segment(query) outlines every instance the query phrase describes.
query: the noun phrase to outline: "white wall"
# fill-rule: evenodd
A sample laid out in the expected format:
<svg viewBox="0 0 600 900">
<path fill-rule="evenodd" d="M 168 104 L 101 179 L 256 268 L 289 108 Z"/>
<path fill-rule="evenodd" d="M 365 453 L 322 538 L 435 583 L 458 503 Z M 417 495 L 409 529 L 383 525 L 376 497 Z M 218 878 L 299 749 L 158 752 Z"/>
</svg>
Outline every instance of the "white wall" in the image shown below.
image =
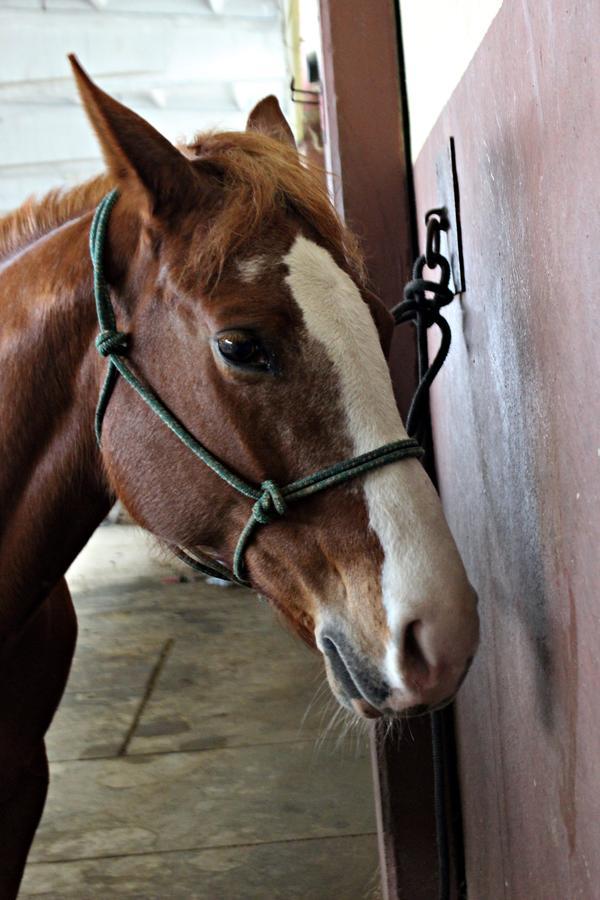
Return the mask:
<svg viewBox="0 0 600 900">
<path fill-rule="evenodd" d="M 502 4 L 502 0 L 398 0 L 400 5 L 410 120 L 412 154 L 415 159 L 444 107 L 468 66 Z"/>
<path fill-rule="evenodd" d="M 0 210 L 12 209 L 31 193 L 41 193 L 58 184 L 75 182 L 102 169 L 99 150 L 77 97 L 65 54 L 73 51 L 100 86 L 141 114 L 171 140 L 192 136 L 196 132 L 209 127 L 242 128 L 249 108 L 264 95 L 274 92 L 289 112 L 289 78 L 279 0 L 0 0 Z"/>
</svg>

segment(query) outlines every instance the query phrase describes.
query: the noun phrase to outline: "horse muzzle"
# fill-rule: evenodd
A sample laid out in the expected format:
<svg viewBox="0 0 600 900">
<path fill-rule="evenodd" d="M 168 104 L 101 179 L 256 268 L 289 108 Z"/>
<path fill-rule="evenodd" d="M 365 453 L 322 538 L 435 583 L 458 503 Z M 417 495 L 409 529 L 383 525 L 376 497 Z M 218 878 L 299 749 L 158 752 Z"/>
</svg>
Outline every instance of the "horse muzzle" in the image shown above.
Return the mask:
<svg viewBox="0 0 600 900">
<path fill-rule="evenodd" d="M 405 654 L 405 663 L 401 671 L 401 684 L 392 686 L 376 665 L 362 653 L 358 651 L 344 634 L 327 628 L 318 636 L 317 643 L 325 659 L 328 678 L 332 691 L 339 703 L 363 718 L 372 719 L 388 716 L 414 717 L 441 709 L 453 700 L 471 665 L 473 654 L 458 663 L 442 660 L 438 662 L 428 661 L 424 654 L 418 654 L 413 643 L 410 655 Z"/>
</svg>

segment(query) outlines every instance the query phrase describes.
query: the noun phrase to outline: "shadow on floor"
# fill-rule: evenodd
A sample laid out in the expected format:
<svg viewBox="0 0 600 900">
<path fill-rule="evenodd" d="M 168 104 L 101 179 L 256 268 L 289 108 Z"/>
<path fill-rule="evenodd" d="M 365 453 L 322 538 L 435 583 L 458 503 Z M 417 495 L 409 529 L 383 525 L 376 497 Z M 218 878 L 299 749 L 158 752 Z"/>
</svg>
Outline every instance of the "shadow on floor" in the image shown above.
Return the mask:
<svg viewBox="0 0 600 900">
<path fill-rule="evenodd" d="M 340 734 L 330 722 L 338 716 L 323 681 L 321 661 L 282 629 L 267 606 L 246 590 L 181 580 L 179 564 L 162 560 L 152 550 L 147 537 L 131 524 L 101 526 L 67 575 L 79 617 L 79 643 L 67 691 L 48 738 L 52 777 L 48 804 L 30 856 L 20 897 L 65 900 L 196 898 L 211 900 L 359 900 L 378 896 L 377 852 L 367 740 L 364 733 Z"/>
</svg>

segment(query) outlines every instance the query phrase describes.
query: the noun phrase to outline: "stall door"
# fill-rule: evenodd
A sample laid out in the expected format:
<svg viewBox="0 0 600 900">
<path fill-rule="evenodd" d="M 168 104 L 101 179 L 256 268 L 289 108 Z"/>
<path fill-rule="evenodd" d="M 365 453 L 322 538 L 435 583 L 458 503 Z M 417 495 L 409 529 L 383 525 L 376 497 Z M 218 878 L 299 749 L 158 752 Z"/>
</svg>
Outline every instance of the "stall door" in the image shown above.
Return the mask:
<svg viewBox="0 0 600 900">
<path fill-rule="evenodd" d="M 454 338 L 451 354 L 433 392 L 432 414 L 439 482 L 446 512 L 480 598 L 482 633 L 481 648 L 456 706 L 468 890 L 470 900 L 593 900 L 600 897 L 600 304 L 598 243 L 600 231 L 600 55 L 600 5 L 597 0 L 506 0 L 498 6 L 434 127 L 423 126 L 422 110 L 434 101 L 410 64 L 411 53 L 430 54 L 430 76 L 436 86 L 455 73 L 454 33 L 468 35 L 478 3 L 460 2 L 444 5 L 449 27 L 433 13 L 440 3 L 402 4 L 409 98 L 415 115 L 413 138 L 418 143 L 414 171 L 418 217 L 439 201 L 437 166 L 452 135 L 455 145 L 466 285 L 447 312 Z M 429 10 L 418 47 L 406 45 L 419 34 L 418 9 Z"/>
</svg>

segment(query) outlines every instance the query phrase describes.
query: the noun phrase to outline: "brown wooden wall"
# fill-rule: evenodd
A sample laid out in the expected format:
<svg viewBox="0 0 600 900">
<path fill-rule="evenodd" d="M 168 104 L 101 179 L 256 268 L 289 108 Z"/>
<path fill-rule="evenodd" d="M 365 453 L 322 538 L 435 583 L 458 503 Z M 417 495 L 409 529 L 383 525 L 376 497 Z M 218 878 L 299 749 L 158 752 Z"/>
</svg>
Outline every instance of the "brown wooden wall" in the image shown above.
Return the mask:
<svg viewBox="0 0 600 900">
<path fill-rule="evenodd" d="M 458 702 L 460 767 L 466 832 L 467 874 L 470 900 L 593 900 L 600 897 L 600 395 L 600 300 L 598 282 L 600 90 L 600 4 L 595 0 L 565 3 L 507 0 L 416 161 L 415 178 L 419 216 L 437 201 L 435 162 L 451 134 L 455 137 L 460 188 L 467 290 L 447 311 L 454 337 L 453 350 L 434 390 L 433 415 L 437 464 L 444 507 L 482 602 L 482 646 Z"/>
</svg>

